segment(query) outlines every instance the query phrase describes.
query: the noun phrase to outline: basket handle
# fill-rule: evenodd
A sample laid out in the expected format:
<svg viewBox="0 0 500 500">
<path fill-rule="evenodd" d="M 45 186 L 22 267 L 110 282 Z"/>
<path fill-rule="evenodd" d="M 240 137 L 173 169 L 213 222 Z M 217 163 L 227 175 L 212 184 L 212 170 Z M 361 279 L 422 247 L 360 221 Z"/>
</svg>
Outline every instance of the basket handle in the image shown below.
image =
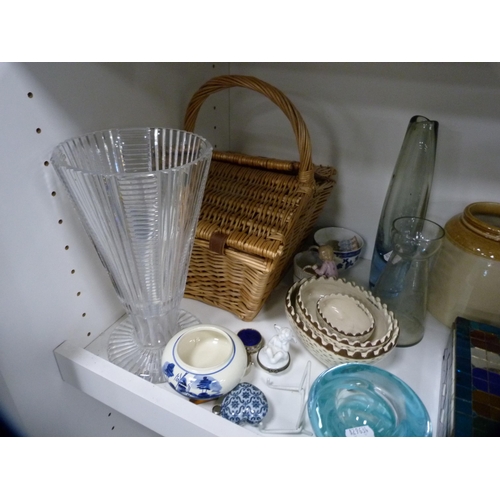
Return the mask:
<svg viewBox="0 0 500 500">
<path fill-rule="evenodd" d="M 306 186 L 312 185 L 314 181 L 314 168 L 312 163 L 311 146 L 310 138 L 308 130 L 302 117 L 298 111 L 288 98 L 277 88 L 255 77 L 240 75 L 223 75 L 211 79 L 201 86 L 191 99 L 186 112 L 184 122 L 184 129 L 193 133 L 196 120 L 201 106 L 208 97 L 208 96 L 221 90 L 233 87 L 241 87 L 256 91 L 267 97 L 282 110 L 291 123 L 297 142 L 300 157 L 300 161 L 298 175 L 298 180 Z"/>
</svg>

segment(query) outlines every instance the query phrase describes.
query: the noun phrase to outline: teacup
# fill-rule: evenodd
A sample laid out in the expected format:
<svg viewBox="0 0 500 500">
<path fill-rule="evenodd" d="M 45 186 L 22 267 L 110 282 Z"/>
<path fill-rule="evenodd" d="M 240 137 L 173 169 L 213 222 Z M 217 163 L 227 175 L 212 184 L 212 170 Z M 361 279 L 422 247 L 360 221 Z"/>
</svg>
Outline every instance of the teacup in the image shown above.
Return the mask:
<svg viewBox="0 0 500 500">
<path fill-rule="evenodd" d="M 364 242 L 363 238 L 353 231 L 348 229 L 337 227 L 325 227 L 314 232 L 314 241 L 318 247 L 311 247 L 310 250 L 317 249 L 319 246 L 328 245 L 333 248 L 338 270 L 343 271 L 348 269 L 356 264 L 359 259 L 364 246 Z"/>
<path fill-rule="evenodd" d="M 321 266 L 321 261 L 318 254 L 317 250 L 306 250 L 295 255 L 294 260 L 294 282 L 299 281 L 304 278 L 308 278 L 316 275 L 314 268 L 314 266 Z"/>
</svg>

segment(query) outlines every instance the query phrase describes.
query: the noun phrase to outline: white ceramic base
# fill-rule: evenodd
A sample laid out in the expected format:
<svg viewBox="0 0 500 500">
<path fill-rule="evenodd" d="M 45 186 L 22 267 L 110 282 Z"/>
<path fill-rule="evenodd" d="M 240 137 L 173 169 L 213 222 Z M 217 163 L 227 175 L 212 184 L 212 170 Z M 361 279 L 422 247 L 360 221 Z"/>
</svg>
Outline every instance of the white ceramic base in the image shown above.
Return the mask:
<svg viewBox="0 0 500 500">
<path fill-rule="evenodd" d="M 285 370 L 289 367 L 290 363 L 290 354 L 286 352 L 286 357 L 274 363 L 271 361 L 266 353 L 265 347 L 258 352 L 257 357 L 258 364 L 265 370 L 271 373 L 277 373 L 281 372 Z"/>
</svg>

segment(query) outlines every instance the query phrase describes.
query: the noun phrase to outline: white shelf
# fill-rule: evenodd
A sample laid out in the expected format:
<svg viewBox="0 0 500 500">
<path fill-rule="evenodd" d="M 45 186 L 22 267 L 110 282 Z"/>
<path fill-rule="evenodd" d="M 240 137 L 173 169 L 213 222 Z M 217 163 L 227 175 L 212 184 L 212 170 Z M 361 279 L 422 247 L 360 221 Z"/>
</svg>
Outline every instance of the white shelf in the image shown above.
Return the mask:
<svg viewBox="0 0 500 500">
<path fill-rule="evenodd" d="M 201 405 L 195 405 L 177 393 L 167 384 L 154 385 L 114 365 L 107 360 L 106 349 L 108 338 L 115 325 L 113 325 L 84 349 L 66 341 L 54 351 L 63 380 L 96 399 L 161 435 L 168 436 L 245 436 L 268 435 L 251 426 L 239 426 L 211 413 L 213 403 L 208 402 Z M 423 341 L 410 348 L 398 348 L 377 365 L 389 371 L 404 380 L 421 398 L 431 417 L 434 435 L 437 428 L 442 356 L 450 331 L 428 314 L 426 321 L 426 330 Z M 244 379 L 260 388 L 265 394 L 269 402 L 270 409 L 265 421 L 266 429 L 294 429 L 300 406 L 299 396 L 291 392 L 275 390 L 266 384 L 267 379 L 284 386 L 297 386 L 301 381 L 307 362 L 311 361 L 311 383 L 326 367 L 314 358 L 299 341 L 291 349 L 292 362 L 290 368 L 281 374 L 271 375 L 254 364 Z M 274 291 L 262 310 L 252 322 L 243 322 L 230 313 L 193 300 L 183 299 L 182 307 L 193 314 L 203 322 L 223 325 L 235 332 L 250 327 L 258 329 L 267 341 L 275 334 L 274 325 L 287 326 L 284 304 L 286 292 L 293 281 L 289 274 Z M 344 277 L 365 286 L 370 262 L 363 260 Z M 299 434 L 305 436 L 311 429 L 306 415 L 305 433 Z"/>
</svg>

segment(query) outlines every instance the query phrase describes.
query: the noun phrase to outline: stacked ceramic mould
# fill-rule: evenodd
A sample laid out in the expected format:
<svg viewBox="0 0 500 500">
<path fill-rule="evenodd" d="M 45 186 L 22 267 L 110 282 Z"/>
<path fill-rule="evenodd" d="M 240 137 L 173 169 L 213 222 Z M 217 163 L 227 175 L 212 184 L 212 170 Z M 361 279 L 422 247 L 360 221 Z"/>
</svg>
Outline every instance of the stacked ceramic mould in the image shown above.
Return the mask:
<svg viewBox="0 0 500 500">
<path fill-rule="evenodd" d="M 342 279 L 328 278 L 318 276 L 304 279 L 295 283 L 288 291 L 286 299 L 286 313 L 291 327 L 307 349 L 321 362 L 329 367 L 349 362 L 355 362 L 369 364 L 374 364 L 380 361 L 388 355 L 396 345 L 399 334 L 399 325 L 392 312 L 377 298 L 373 294 L 361 287 Z M 359 305 L 360 309 L 369 312 L 368 317 L 374 319 L 369 328 L 372 332 L 366 341 L 363 335 L 360 340 L 357 336 L 342 335 L 340 331 L 330 328 L 318 312 L 318 304 L 323 298 L 338 294 L 351 299 Z"/>
</svg>

